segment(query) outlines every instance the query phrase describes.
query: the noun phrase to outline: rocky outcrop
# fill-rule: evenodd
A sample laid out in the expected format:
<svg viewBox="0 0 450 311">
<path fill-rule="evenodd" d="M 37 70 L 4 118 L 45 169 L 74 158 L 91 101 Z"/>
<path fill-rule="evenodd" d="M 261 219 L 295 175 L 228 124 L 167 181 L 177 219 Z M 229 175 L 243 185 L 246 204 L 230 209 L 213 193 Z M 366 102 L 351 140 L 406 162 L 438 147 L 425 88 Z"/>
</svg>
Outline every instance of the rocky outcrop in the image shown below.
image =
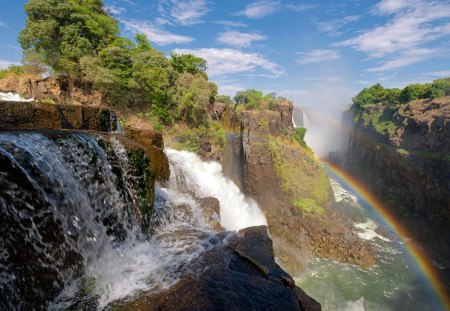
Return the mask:
<svg viewBox="0 0 450 311">
<path fill-rule="evenodd" d="M 167 157 L 164 152 L 164 144 L 162 135 L 151 130 L 145 129 L 141 129 L 130 127 L 126 127 L 124 130 L 128 138 L 140 144 L 145 148 L 145 152 L 147 156 L 151 161 L 157 180 L 164 181 L 169 179 L 170 173 Z"/>
<path fill-rule="evenodd" d="M 229 132 L 223 158 L 224 174 L 235 181 L 243 190 L 257 200 L 267 218 L 277 257 L 280 263 L 289 273 L 296 275 L 302 272 L 311 255 L 358 264 L 367 268 L 374 264 L 373 250 L 354 234 L 351 222 L 339 212 L 330 208 L 333 198 L 331 187 L 327 176 L 318 163 L 311 151 L 300 146 L 292 137 L 292 104 L 287 102 L 277 107 L 272 107 L 272 110 L 244 111 L 237 119 L 241 120 L 240 134 Z M 307 210 L 300 205 L 304 202 L 313 202 L 318 210 Z"/>
<path fill-rule="evenodd" d="M 433 100 L 420 100 L 401 105 L 393 109 L 386 108 L 381 105 L 372 105 L 354 111 L 355 122 L 350 137 L 344 165 L 346 169 L 358 178 L 390 208 L 404 223 L 414 223 L 410 228 L 412 232 L 421 230 L 416 235 L 418 240 L 423 239 L 424 244 L 435 249 L 436 258 L 441 262 L 446 262 L 449 267 L 448 255 L 441 254 L 450 254 L 450 233 L 447 229 L 450 225 L 450 97 L 444 97 Z M 378 123 L 364 121 L 363 115 L 368 116 L 379 115 Z M 418 225 L 417 221 L 426 222 L 429 229 L 425 229 L 424 225 Z M 382 126 L 387 123 L 390 127 L 384 131 Z"/>
<path fill-rule="evenodd" d="M 93 90 L 92 84 L 80 80 L 72 79 L 66 77 L 52 78 L 54 77 L 40 78 L 33 76 L 21 75 L 19 76 L 15 75 L 0 79 L 0 92 L 12 92 L 17 93 L 26 98 L 33 98 L 37 100 L 52 100 L 58 103 L 87 105 L 92 106 L 101 106 L 103 103 L 103 95 L 99 92 Z"/>
<path fill-rule="evenodd" d="M 308 296 L 299 288 L 295 286 L 294 280 L 274 262 L 272 243 L 268 236 L 266 226 L 248 228 L 240 231 L 237 236 L 235 233 L 223 233 L 214 238 L 222 242 L 190 266 L 191 273 L 169 289 L 156 293 L 145 294 L 133 301 L 120 303 L 112 306 L 115 310 L 247 310 L 298 310 L 313 311 L 320 310 L 320 304 Z"/>
<path fill-rule="evenodd" d="M 117 117 L 110 109 L 77 105 L 55 104 L 40 102 L 36 101 L 32 102 L 0 102 L 0 130 L 35 129 L 59 129 L 82 130 L 89 130 L 107 132 L 121 131 L 120 124 Z"/>
</svg>

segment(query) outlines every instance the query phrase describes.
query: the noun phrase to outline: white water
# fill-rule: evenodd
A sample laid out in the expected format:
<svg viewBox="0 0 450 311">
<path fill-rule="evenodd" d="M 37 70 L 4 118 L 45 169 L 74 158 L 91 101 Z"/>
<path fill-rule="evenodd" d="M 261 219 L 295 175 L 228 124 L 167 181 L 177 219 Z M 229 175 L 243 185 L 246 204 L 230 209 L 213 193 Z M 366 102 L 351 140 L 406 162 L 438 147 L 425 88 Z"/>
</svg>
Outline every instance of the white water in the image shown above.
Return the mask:
<svg viewBox="0 0 450 311">
<path fill-rule="evenodd" d="M 354 227 L 358 229 L 354 232 L 361 238 L 367 240 L 371 240 L 375 238 L 378 238 L 387 242 L 390 242 L 390 240 L 380 235 L 375 231 L 378 227 L 376 223 L 372 220 L 368 218 L 367 218 L 365 223 L 356 223 L 355 222 Z"/>
<path fill-rule="evenodd" d="M 293 111 L 292 118 L 293 128 L 297 128 L 298 127 L 296 123 L 295 124 L 294 113 Z"/>
<path fill-rule="evenodd" d="M 221 165 L 216 162 L 204 162 L 197 156 L 193 153 L 185 151 L 178 151 L 167 148 L 166 153 L 172 166 L 176 166 L 180 169 L 170 172 L 175 175 L 175 180 L 186 180 L 181 184 L 190 185 L 190 190 L 200 197 L 214 197 L 218 199 L 220 203 L 220 211 L 221 225 L 228 230 L 237 230 L 252 226 L 267 225 L 267 221 L 263 213 L 255 201 L 246 197 L 232 181 L 224 177 Z"/>
<path fill-rule="evenodd" d="M 303 109 L 302 108 L 303 118 L 303 127 L 307 129 L 310 129 L 310 123 L 307 115 Z"/>
<path fill-rule="evenodd" d="M 27 99 L 26 99 L 22 97 L 18 94 L 10 92 L 6 93 L 4 92 L 0 92 L 0 101 L 5 101 L 24 102 L 30 102 L 34 100 L 33 98 Z"/>
</svg>

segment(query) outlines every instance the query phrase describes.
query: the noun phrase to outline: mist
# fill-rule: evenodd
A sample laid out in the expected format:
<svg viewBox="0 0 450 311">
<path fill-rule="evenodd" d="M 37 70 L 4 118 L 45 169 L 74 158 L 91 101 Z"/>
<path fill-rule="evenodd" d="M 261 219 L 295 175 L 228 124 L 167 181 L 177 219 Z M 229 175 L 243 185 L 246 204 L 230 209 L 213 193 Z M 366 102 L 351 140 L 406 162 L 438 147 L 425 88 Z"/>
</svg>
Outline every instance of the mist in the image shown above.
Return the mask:
<svg viewBox="0 0 450 311">
<path fill-rule="evenodd" d="M 309 121 L 309 125 L 304 139 L 314 152 L 318 158 L 324 158 L 332 151 L 344 151 L 346 147 L 348 136 L 342 123 L 343 112 L 348 109 L 351 103 L 351 98 L 355 95 L 355 91 L 349 86 L 344 83 L 339 83 L 337 78 L 333 81 L 327 81 L 326 87 L 318 86 L 311 88 L 306 91 L 300 90 L 286 90 L 279 93 L 281 95 L 293 100 L 295 107 L 302 109 L 306 114 Z M 295 112 L 299 113 L 299 109 L 294 109 Z"/>
</svg>

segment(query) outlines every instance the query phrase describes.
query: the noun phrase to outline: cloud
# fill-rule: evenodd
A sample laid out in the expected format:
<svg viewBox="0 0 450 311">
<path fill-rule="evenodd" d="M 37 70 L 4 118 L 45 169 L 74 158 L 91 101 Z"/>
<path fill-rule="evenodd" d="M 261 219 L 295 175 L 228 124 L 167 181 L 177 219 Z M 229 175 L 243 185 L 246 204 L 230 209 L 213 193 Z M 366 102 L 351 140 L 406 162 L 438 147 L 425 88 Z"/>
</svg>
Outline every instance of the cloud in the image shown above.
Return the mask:
<svg viewBox="0 0 450 311">
<path fill-rule="evenodd" d="M 440 78 L 449 77 L 450 77 L 450 70 L 447 70 L 443 71 L 438 71 L 426 73 L 428 75 Z"/>
<path fill-rule="evenodd" d="M 160 12 L 164 15 L 168 15 L 175 23 L 184 26 L 189 26 L 203 22 L 201 19 L 204 15 L 208 13 L 209 11 L 206 0 L 186 0 L 182 1 L 176 0 L 172 0 L 168 1 L 161 1 L 159 8 Z"/>
<path fill-rule="evenodd" d="M 254 19 L 259 19 L 271 14 L 275 12 L 281 8 L 281 2 L 279 1 L 267 0 L 259 0 L 249 4 L 244 10 L 237 13 L 237 15 L 243 15 L 249 18 Z"/>
<path fill-rule="evenodd" d="M 226 31 L 226 32 L 219 34 L 219 35 L 216 40 L 217 42 L 228 45 L 238 47 L 249 47 L 251 46 L 253 42 L 264 40 L 266 39 L 266 37 L 260 34 L 256 33 L 250 33 L 234 31 Z"/>
<path fill-rule="evenodd" d="M 280 0 L 257 0 L 247 5 L 245 9 L 236 13 L 236 15 L 242 15 L 252 19 L 259 19 L 272 14 L 279 11 L 300 12 L 310 9 L 314 7 L 314 5 L 307 5 L 300 3 L 296 4 L 290 3 L 292 4 L 282 4 Z"/>
<path fill-rule="evenodd" d="M 216 21 L 213 23 L 218 24 L 231 27 L 247 27 L 247 24 L 240 22 L 232 21 L 223 20 L 219 21 Z"/>
<path fill-rule="evenodd" d="M 302 52 L 296 53 L 302 56 L 301 57 L 301 58 L 296 61 L 300 64 L 311 64 L 324 62 L 332 60 L 335 60 L 340 58 L 340 56 L 339 52 L 335 50 L 330 50 L 316 49 L 306 52 Z"/>
<path fill-rule="evenodd" d="M 5 69 L 12 65 L 20 65 L 20 62 L 16 61 L 12 61 L 0 59 L 0 69 Z"/>
<path fill-rule="evenodd" d="M 6 27 L 6 23 L 5 23 L 1 21 L 0 22 L 0 27 Z"/>
<path fill-rule="evenodd" d="M 253 72 L 258 69 L 261 69 L 270 72 L 274 76 L 280 77 L 285 71 L 278 65 L 272 62 L 258 53 L 248 53 L 235 49 L 202 48 L 204 49 L 175 49 L 174 52 L 178 54 L 194 54 L 207 60 L 208 64 L 208 74 L 212 76 L 217 76 L 229 74 Z"/>
<path fill-rule="evenodd" d="M 335 44 L 338 46 L 350 46 L 359 51 L 366 53 L 372 58 L 382 58 L 389 54 L 396 53 L 420 47 L 424 44 L 450 34 L 450 4 L 447 2 L 429 2 L 401 0 L 384 0 L 374 8 L 373 14 L 384 15 L 393 15 L 393 17 L 385 24 L 364 32 L 357 36 L 348 40 Z"/>
<path fill-rule="evenodd" d="M 438 54 L 440 52 L 435 49 L 429 49 L 424 48 L 420 49 L 408 50 L 402 53 L 396 58 L 386 61 L 378 66 L 370 68 L 365 71 L 372 72 L 382 72 L 390 70 L 398 69 L 406 66 L 411 65 L 430 58 Z"/>
<path fill-rule="evenodd" d="M 105 6 L 106 13 L 107 12 L 111 14 L 115 14 L 117 15 L 126 12 L 126 10 L 125 8 L 112 5 L 108 6 Z"/>
<path fill-rule="evenodd" d="M 318 23 L 318 28 L 319 30 L 328 34 L 331 36 L 337 36 L 343 33 L 338 30 L 340 29 L 344 26 L 350 23 L 358 21 L 362 17 L 358 16 L 348 16 L 346 17 L 337 19 L 333 19 L 322 21 Z"/>
<path fill-rule="evenodd" d="M 165 45 L 174 44 L 190 43 L 190 42 L 194 41 L 194 38 L 187 36 L 180 35 L 172 33 L 164 29 L 156 27 L 155 25 L 150 22 L 145 21 L 131 20 L 122 20 L 121 22 L 125 25 L 125 29 L 134 33 L 141 33 L 145 34 L 152 44 L 153 43 L 163 46 Z"/>
<path fill-rule="evenodd" d="M 245 86 L 236 84 L 223 84 L 217 81 L 219 94 L 223 95 L 227 95 L 231 97 L 235 96 L 236 93 L 240 91 L 243 91 L 247 88 Z"/>
<path fill-rule="evenodd" d="M 418 7 L 418 6 L 423 4 L 423 1 L 419 0 L 383 0 L 378 4 L 376 5 L 374 10 L 373 11 L 374 13 L 378 13 L 382 15 L 385 14 L 391 14 L 396 13 L 404 9 L 413 8 Z"/>
</svg>

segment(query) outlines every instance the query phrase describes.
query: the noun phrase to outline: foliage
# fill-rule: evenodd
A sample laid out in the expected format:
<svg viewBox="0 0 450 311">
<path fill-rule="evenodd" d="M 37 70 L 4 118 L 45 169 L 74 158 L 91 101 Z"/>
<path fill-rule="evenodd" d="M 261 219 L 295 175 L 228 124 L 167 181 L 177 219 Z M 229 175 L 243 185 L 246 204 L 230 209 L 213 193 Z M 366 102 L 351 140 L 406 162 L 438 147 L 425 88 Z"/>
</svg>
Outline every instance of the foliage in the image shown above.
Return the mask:
<svg viewBox="0 0 450 311">
<path fill-rule="evenodd" d="M 382 87 L 379 83 L 368 88 L 364 88 L 360 93 L 352 99 L 354 106 L 361 107 L 371 104 L 380 104 L 389 107 L 395 107 L 402 103 L 406 103 L 413 100 L 422 99 L 434 99 L 438 97 L 446 96 L 450 96 L 450 78 L 436 80 L 431 83 L 419 84 L 412 84 L 407 86 L 403 89 L 392 88 L 392 89 Z"/>
<path fill-rule="evenodd" d="M 204 79 L 202 75 L 195 75 L 188 73 L 180 74 L 176 82 L 176 87 L 177 91 L 175 95 L 175 99 L 179 104 L 177 110 L 178 115 L 177 118 L 185 121 L 191 126 L 198 127 L 206 124 L 207 120 L 206 107 L 214 101 L 214 98 L 217 93 L 217 86 L 213 83 L 209 82 Z"/>
<path fill-rule="evenodd" d="M 233 101 L 230 96 L 222 95 L 216 95 L 215 99 L 215 103 L 216 102 L 227 104 L 232 104 L 233 102 Z"/>
<path fill-rule="evenodd" d="M 240 91 L 236 93 L 234 99 L 237 104 L 244 104 L 247 110 L 248 109 L 255 109 L 259 108 L 260 105 L 263 98 L 263 93 L 264 92 L 253 89 L 249 89 L 245 91 Z"/>
<path fill-rule="evenodd" d="M 56 72 L 78 76 L 81 72 L 79 61 L 83 56 L 94 56 L 114 40 L 118 32 L 118 28 L 116 20 L 106 14 L 101 0 L 31 0 L 24 6 L 27 17 L 25 29 L 19 35 L 19 41 L 24 50 L 33 50 L 40 54 L 42 61 Z"/>
<path fill-rule="evenodd" d="M 305 128 L 294 128 L 294 132 L 293 137 L 299 144 L 300 145 L 306 149 L 310 149 L 309 148 L 304 139 L 307 129 Z"/>
<path fill-rule="evenodd" d="M 173 68 L 179 73 L 188 73 L 193 75 L 200 74 L 206 77 L 205 73 L 207 66 L 206 60 L 195 56 L 191 54 L 185 54 L 179 55 L 173 52 L 171 54 L 170 63 Z"/>
</svg>

